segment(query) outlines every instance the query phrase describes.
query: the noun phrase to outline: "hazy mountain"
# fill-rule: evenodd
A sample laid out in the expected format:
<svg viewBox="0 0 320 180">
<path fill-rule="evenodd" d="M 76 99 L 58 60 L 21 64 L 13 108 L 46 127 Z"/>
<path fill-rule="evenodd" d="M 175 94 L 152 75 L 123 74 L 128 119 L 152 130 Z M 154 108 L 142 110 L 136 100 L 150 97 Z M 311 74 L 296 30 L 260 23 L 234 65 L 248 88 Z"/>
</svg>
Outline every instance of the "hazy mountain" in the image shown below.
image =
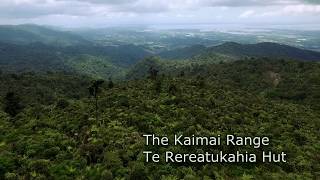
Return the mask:
<svg viewBox="0 0 320 180">
<path fill-rule="evenodd" d="M 9 43 L 20 44 L 28 44 L 38 42 L 42 42 L 40 43 L 51 45 L 66 46 L 82 44 L 88 44 L 91 42 L 86 40 L 80 36 L 70 33 L 72 32 L 54 30 L 50 28 L 45 27 L 36 25 L 31 25 L 27 24 L 25 25 L 0 25 L 0 41 Z"/>
</svg>

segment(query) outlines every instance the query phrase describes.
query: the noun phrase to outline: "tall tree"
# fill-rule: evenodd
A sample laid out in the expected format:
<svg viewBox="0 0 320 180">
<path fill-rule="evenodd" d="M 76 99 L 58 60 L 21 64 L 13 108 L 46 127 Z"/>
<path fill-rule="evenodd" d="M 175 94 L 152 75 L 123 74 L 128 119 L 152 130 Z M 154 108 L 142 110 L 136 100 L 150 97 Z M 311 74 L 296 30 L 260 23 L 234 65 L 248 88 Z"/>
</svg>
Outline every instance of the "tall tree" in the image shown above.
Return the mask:
<svg viewBox="0 0 320 180">
<path fill-rule="evenodd" d="M 111 77 L 110 76 L 108 84 L 108 88 L 111 89 L 114 87 L 114 84 Z"/>
<path fill-rule="evenodd" d="M 12 117 L 14 117 L 18 114 L 23 110 L 23 106 L 21 105 L 21 101 L 19 97 L 13 92 L 8 92 L 5 97 L 4 100 L 4 111 Z"/>
<path fill-rule="evenodd" d="M 157 79 L 158 73 L 159 71 L 153 67 L 150 67 L 149 70 L 149 75 L 150 79 L 155 80 Z"/>
<path fill-rule="evenodd" d="M 95 80 L 89 88 L 89 90 L 90 96 L 94 97 L 95 101 L 95 116 L 97 122 L 98 120 L 98 98 L 99 98 L 98 94 L 100 93 L 101 89 L 101 87 L 104 82 L 103 80 L 96 80 L 96 82 Z"/>
</svg>

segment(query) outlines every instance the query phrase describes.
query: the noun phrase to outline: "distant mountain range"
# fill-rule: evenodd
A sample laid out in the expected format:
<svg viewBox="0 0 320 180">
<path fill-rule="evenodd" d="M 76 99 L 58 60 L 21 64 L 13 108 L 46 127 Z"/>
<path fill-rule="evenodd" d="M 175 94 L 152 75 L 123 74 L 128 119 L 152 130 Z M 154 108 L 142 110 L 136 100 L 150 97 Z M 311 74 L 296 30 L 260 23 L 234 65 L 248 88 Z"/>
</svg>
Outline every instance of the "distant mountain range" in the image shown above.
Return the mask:
<svg viewBox="0 0 320 180">
<path fill-rule="evenodd" d="M 141 60 L 151 56 L 158 56 L 168 61 L 161 61 L 161 68 L 181 66 L 182 68 L 191 63 L 198 63 L 198 64 L 223 62 L 244 59 L 253 57 L 257 58 L 266 57 L 274 59 L 289 59 L 305 61 L 320 61 L 320 52 L 316 52 L 274 43 L 242 44 L 231 42 L 225 43 L 217 46 L 207 47 L 203 45 L 195 45 L 183 48 L 179 48 L 172 50 L 168 50 L 157 53 L 142 45 L 128 44 L 103 45 L 86 39 L 71 32 L 55 30 L 50 28 L 34 25 L 20 25 L 16 26 L 8 25 L 0 25 L 0 71 L 19 72 L 33 71 L 37 72 L 54 71 L 72 71 L 96 77 L 106 78 L 110 76 L 124 77 L 125 72 L 140 72 L 141 67 L 146 67 Z M 137 63 L 139 68 L 135 66 Z M 172 60 L 179 60 L 180 62 Z"/>
<path fill-rule="evenodd" d="M 122 73 L 122 69 L 132 65 L 144 58 L 152 54 L 152 53 L 143 47 L 131 44 L 125 45 L 115 45 L 103 46 L 90 41 L 85 40 L 81 37 L 68 32 L 55 30 L 40 26 L 30 25 L 6 26 L 2 25 L 0 28 L 0 70 L 11 72 L 26 72 L 33 71 L 37 72 L 54 71 L 79 71 L 79 73 L 85 72 L 96 77 L 101 77 L 106 78 L 112 74 L 116 76 Z M 88 57 L 88 59 L 84 61 L 84 57 Z M 93 71 L 97 68 L 97 72 Z"/>
</svg>

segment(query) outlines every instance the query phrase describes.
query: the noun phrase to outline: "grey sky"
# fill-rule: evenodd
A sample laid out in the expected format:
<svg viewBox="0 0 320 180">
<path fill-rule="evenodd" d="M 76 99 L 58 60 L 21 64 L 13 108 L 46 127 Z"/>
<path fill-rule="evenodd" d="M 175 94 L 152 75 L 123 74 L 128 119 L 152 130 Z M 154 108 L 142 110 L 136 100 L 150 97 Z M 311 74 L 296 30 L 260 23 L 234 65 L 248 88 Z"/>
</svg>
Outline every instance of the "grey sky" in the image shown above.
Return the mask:
<svg viewBox="0 0 320 180">
<path fill-rule="evenodd" d="M 0 24 L 9 24 L 32 23 L 61 26 L 75 27 L 84 26 L 104 26 L 122 24 L 183 24 L 204 23 L 221 24 L 221 23 L 252 24 L 320 24 L 320 0 L 1 0 L 0 7 Z"/>
</svg>

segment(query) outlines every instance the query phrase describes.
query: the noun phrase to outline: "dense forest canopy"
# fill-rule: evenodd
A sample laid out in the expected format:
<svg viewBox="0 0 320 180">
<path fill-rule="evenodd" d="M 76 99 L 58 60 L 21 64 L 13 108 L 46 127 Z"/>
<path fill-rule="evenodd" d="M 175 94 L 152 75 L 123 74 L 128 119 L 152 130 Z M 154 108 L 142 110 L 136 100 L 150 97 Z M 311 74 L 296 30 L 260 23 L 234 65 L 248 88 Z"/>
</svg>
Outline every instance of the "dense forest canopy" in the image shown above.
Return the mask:
<svg viewBox="0 0 320 180">
<path fill-rule="evenodd" d="M 99 96 L 99 119 L 95 118 L 94 100 L 90 98 L 88 89 L 93 79 L 71 74 L 50 73 L 46 74 L 26 74 L 16 75 L 3 73 L 0 79 L 2 90 L 1 94 L 3 107 L 10 106 L 5 98 L 8 92 L 14 92 L 22 108 L 14 117 L 3 108 L 1 112 L 1 139 L 0 174 L 2 178 L 13 179 L 17 178 L 82 179 L 142 179 L 146 178 L 157 179 L 232 179 L 236 178 L 275 179 L 283 178 L 292 179 L 311 179 L 319 176 L 319 129 L 320 112 L 318 103 L 320 96 L 319 64 L 311 62 L 285 61 L 266 59 L 253 59 L 205 66 L 201 65 L 186 69 L 181 68 L 178 73 L 168 73 L 171 71 L 161 71 L 153 78 L 148 78 L 149 74 L 136 80 L 118 82 L 113 86 L 109 86 L 105 83 Z M 243 164 L 161 164 L 146 163 L 142 151 L 146 148 L 141 134 L 152 133 L 163 135 L 177 134 L 177 132 L 186 135 L 225 135 L 229 133 L 238 135 L 269 136 L 272 144 L 266 148 L 277 152 L 284 151 L 288 153 L 288 163 L 275 164 L 271 163 Z M 181 147 L 171 146 L 170 150 L 176 152 L 214 152 L 219 149 L 204 147 Z M 222 146 L 220 150 L 235 152 L 234 148 Z M 165 147 L 154 147 L 154 151 L 162 153 Z M 248 148 L 253 153 L 259 153 L 262 149 L 253 150 Z"/>
</svg>

